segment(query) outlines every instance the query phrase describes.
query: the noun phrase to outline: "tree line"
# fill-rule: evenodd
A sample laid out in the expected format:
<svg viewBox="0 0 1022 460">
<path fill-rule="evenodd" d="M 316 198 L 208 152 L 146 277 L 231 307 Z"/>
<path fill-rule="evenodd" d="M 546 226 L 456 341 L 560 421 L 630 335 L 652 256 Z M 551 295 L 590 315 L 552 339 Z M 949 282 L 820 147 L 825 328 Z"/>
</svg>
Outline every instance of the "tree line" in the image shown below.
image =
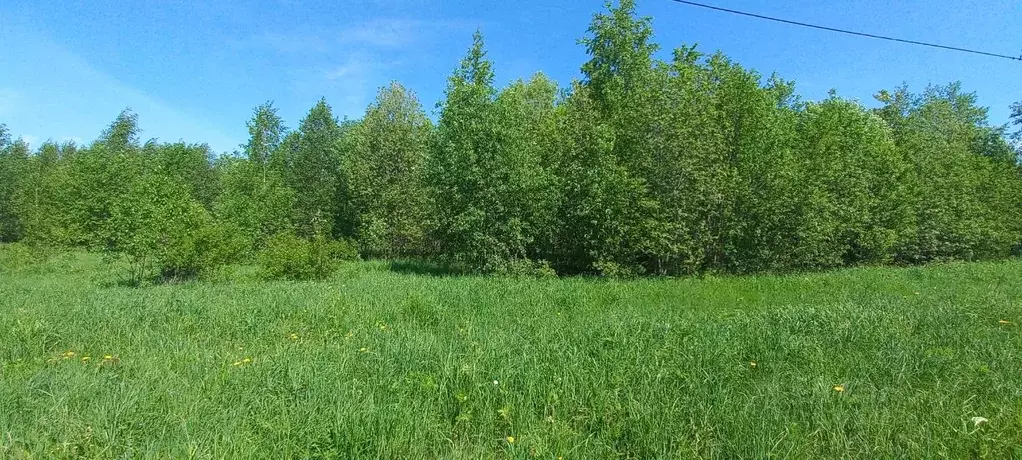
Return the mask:
<svg viewBox="0 0 1022 460">
<path fill-rule="evenodd" d="M 904 87 L 876 93 L 879 109 L 834 94 L 815 103 L 796 96 L 793 82 L 747 70 L 722 54 L 702 54 L 693 47 L 675 48 L 669 60 L 659 59 L 650 19 L 636 16 L 632 0 L 595 15 L 582 43 L 588 52 L 581 79 L 562 89 L 541 73 L 498 90 L 480 33 L 450 78 L 434 124 L 412 92 L 395 82 L 381 89 L 361 119 L 339 121 L 322 99 L 290 130 L 270 102 L 257 107 L 247 125 L 250 137 L 236 154 L 216 156 L 203 144 L 140 142 L 136 115 L 126 110 L 90 145 L 45 143 L 34 152 L 0 128 L 0 241 L 89 248 L 127 257 L 138 274 L 155 269 L 165 276 L 195 276 L 215 266 L 271 255 L 268 259 L 303 256 L 293 264 L 340 257 L 432 260 L 467 271 L 511 274 L 676 275 L 820 269 L 867 264 L 918 264 L 932 261 L 1004 259 L 1022 248 L 1022 131 L 989 124 L 986 109 L 956 83 L 913 93 Z M 1013 124 L 1022 127 L 1022 103 L 1013 106 Z"/>
</svg>

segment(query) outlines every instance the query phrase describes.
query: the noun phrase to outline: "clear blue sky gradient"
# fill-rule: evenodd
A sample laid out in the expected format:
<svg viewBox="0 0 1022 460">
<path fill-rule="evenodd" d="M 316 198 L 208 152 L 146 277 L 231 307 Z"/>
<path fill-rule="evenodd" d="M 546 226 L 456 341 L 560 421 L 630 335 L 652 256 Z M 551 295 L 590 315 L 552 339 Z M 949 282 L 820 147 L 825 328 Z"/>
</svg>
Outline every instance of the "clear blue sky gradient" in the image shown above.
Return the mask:
<svg viewBox="0 0 1022 460">
<path fill-rule="evenodd" d="M 325 96 L 339 117 L 359 118 L 379 87 L 395 79 L 414 90 L 432 116 L 453 68 L 467 49 L 474 29 L 482 30 L 500 85 L 542 71 L 566 87 L 578 74 L 586 56 L 577 39 L 583 36 L 593 13 L 604 8 L 601 0 L 494 0 L 390 0 L 222 2 L 194 1 L 82 2 L 7 0 L 0 2 L 0 122 L 36 146 L 44 139 L 90 141 L 126 106 L 139 113 L 143 138 L 207 143 L 218 152 L 235 151 L 248 135 L 244 126 L 254 106 L 271 99 L 292 128 L 319 97 Z M 637 0 L 640 14 L 651 16 L 664 58 L 678 45 L 697 43 L 702 52 L 722 51 L 746 67 L 796 81 L 797 92 L 809 100 L 823 99 L 831 88 L 871 105 L 874 92 L 906 83 L 913 89 L 960 80 L 967 91 L 976 91 L 994 124 L 1007 123 L 1010 103 L 1022 100 L 1022 62 L 998 59 L 811 30 L 690 7 L 667 0 Z M 1022 7 L 1017 0 L 882 0 L 828 1 L 704 0 L 714 5 L 830 26 L 1013 55 L 1022 54 Z"/>
</svg>

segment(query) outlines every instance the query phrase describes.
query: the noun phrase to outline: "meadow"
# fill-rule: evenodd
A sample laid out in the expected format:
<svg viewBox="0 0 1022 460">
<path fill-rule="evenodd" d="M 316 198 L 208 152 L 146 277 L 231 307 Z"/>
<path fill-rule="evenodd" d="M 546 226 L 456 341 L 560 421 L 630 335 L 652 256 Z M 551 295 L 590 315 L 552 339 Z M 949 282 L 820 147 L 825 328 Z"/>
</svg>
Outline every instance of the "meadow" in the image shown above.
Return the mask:
<svg viewBox="0 0 1022 460">
<path fill-rule="evenodd" d="M 411 264 L 350 262 L 322 282 L 260 281 L 249 267 L 233 267 L 216 280 L 130 287 L 120 282 L 123 267 L 109 266 L 98 256 L 80 252 L 52 253 L 36 262 L 9 247 L 0 247 L 0 458 L 543 458 L 1022 458 L 1022 261 L 963 263 L 904 268 L 855 268 L 819 274 L 624 280 L 444 276 Z"/>
</svg>

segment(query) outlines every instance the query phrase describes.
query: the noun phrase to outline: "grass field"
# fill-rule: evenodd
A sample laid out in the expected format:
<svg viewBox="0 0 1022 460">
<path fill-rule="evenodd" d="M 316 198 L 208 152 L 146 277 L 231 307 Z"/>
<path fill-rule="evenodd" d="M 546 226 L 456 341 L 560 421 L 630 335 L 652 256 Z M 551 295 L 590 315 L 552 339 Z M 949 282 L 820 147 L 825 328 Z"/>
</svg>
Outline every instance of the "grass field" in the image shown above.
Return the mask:
<svg viewBox="0 0 1022 460">
<path fill-rule="evenodd" d="M 118 274 L 93 255 L 60 253 L 39 264 L 24 264 L 0 247 L 0 458 L 667 458 L 1008 458 L 1022 454 L 1022 261 L 903 268 L 867 268 L 812 275 L 638 281 L 542 280 L 434 276 L 408 273 L 381 262 L 347 264 L 329 281 L 317 283 L 259 282 L 245 268 L 219 281 L 131 288 L 117 285 Z"/>
</svg>

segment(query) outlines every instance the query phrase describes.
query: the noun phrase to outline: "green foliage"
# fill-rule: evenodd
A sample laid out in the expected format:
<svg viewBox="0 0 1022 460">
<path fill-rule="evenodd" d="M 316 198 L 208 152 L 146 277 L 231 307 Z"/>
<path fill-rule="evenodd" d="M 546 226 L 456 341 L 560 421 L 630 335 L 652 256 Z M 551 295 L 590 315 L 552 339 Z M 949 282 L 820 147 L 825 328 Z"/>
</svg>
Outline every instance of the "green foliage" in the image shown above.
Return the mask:
<svg viewBox="0 0 1022 460">
<path fill-rule="evenodd" d="M 975 94 L 962 93 L 958 83 L 944 87 L 930 87 L 922 95 L 914 96 L 901 91 L 902 108 L 894 109 L 890 97 L 880 99 L 888 105 L 880 110 L 894 122 L 898 147 L 914 166 L 915 174 L 915 237 L 899 250 L 899 259 L 913 262 L 956 259 L 969 260 L 1006 257 L 1022 234 L 1017 214 L 1019 199 L 1019 177 L 1014 166 L 987 153 L 990 128 L 986 124 L 986 110 L 975 105 Z"/>
<path fill-rule="evenodd" d="M 279 148 L 287 133 L 287 129 L 284 125 L 282 120 L 277 114 L 277 109 L 273 107 L 272 102 L 267 102 L 255 108 L 253 118 L 245 124 L 251 137 L 243 147 L 247 158 L 250 162 L 259 166 L 260 175 L 265 174 L 271 163 L 274 152 Z"/>
<path fill-rule="evenodd" d="M 550 226 L 553 214 L 553 177 L 549 170 L 545 139 L 553 126 L 555 86 L 545 77 L 538 76 L 528 83 L 518 81 L 499 95 L 492 85 L 493 77 L 490 61 L 486 60 L 481 35 L 477 32 L 468 54 L 449 80 L 446 99 L 442 105 L 435 146 L 428 165 L 428 178 L 435 206 L 436 227 L 434 236 L 440 251 L 451 263 L 484 272 L 501 272 L 535 257 L 537 242 L 551 232 Z"/>
<path fill-rule="evenodd" d="M 397 82 L 379 90 L 376 102 L 368 108 L 363 119 L 344 136 L 340 201 L 343 206 L 341 232 L 354 238 L 358 243 L 362 253 L 370 257 L 393 258 L 421 255 L 425 250 L 426 225 L 430 216 L 424 169 L 432 135 L 432 125 L 415 96 Z"/>
<path fill-rule="evenodd" d="M 208 209 L 212 209 L 213 203 L 220 192 L 218 179 L 212 161 L 214 156 L 206 144 L 191 145 L 181 142 L 170 144 L 158 144 L 154 140 L 146 143 L 141 152 L 147 169 L 156 174 L 170 178 L 187 187 L 189 195 Z"/>
<path fill-rule="evenodd" d="M 249 249 L 260 249 L 272 235 L 294 230 L 296 219 L 294 212 L 296 201 L 295 190 L 288 186 L 286 181 L 296 179 L 291 173 L 293 156 L 286 152 L 297 151 L 298 133 L 286 134 L 287 130 L 270 102 L 256 108 L 252 119 L 246 123 L 251 137 L 244 146 L 245 158 L 229 156 L 218 159 L 213 166 L 219 177 L 220 193 L 214 205 L 214 213 L 218 218 L 239 227 L 240 231 L 249 241 Z"/>
<path fill-rule="evenodd" d="M 358 259 L 358 253 L 354 244 L 348 241 L 332 241 L 323 236 L 317 236 L 312 239 L 302 238 L 292 233 L 281 233 L 270 238 L 265 247 L 259 255 L 260 274 L 265 279 L 315 280 L 329 277 L 336 269 L 340 261 Z"/>
<path fill-rule="evenodd" d="M 108 254 L 126 259 L 130 267 L 129 280 L 137 284 L 150 275 L 153 270 L 165 279 L 189 278 L 209 273 L 219 267 L 236 259 L 237 255 L 244 247 L 235 229 L 216 224 L 202 205 L 191 198 L 183 184 L 163 176 L 147 173 L 132 183 L 127 192 L 112 208 L 111 215 L 102 228 L 104 251 Z"/>
<path fill-rule="evenodd" d="M 295 200 L 294 192 L 283 184 L 283 180 L 275 169 L 266 170 L 246 159 L 227 157 L 219 159 L 215 166 L 219 174 L 221 191 L 214 208 L 214 213 L 218 219 L 238 227 L 241 234 L 248 239 L 250 248 L 261 248 L 272 235 L 293 231 L 292 212 Z"/>
<path fill-rule="evenodd" d="M 896 249 L 909 238 L 914 222 L 911 188 L 915 181 L 911 176 L 911 165 L 897 150 L 889 128 L 884 122 L 857 103 L 833 97 L 821 103 L 808 105 L 800 115 L 798 130 L 799 183 L 806 193 L 795 197 L 799 215 L 797 233 L 799 237 L 793 255 L 796 266 L 804 268 L 825 268 L 862 263 L 888 263 L 893 260 Z"/>
<path fill-rule="evenodd" d="M 589 96 L 589 90 L 578 86 L 563 108 L 557 120 L 558 144 L 556 169 L 560 184 L 560 204 L 557 216 L 557 235 L 552 248 L 552 258 L 558 272 L 618 274 L 634 273 L 634 248 L 629 244 L 641 238 L 642 213 L 652 205 L 642 197 L 643 183 L 631 176 L 614 153 L 616 134 L 612 127 L 601 121 L 596 103 Z"/>
<path fill-rule="evenodd" d="M 0 124 L 0 243 L 20 240 L 24 232 L 24 224 L 23 220 L 25 208 L 23 189 L 29 186 L 28 176 L 30 168 L 30 152 L 27 144 L 21 139 L 11 142 L 4 126 Z"/>
<path fill-rule="evenodd" d="M 70 175 L 74 172 L 71 167 L 72 162 L 80 148 L 71 141 L 60 145 L 50 142 L 45 142 L 31 159 L 31 165 L 27 174 L 25 186 L 21 188 L 21 202 L 24 206 L 20 217 L 25 231 L 24 240 L 39 245 L 57 246 L 67 244 L 74 237 L 70 231 L 77 227 L 69 222 L 67 210 L 68 204 L 74 197 L 67 195 Z"/>
<path fill-rule="evenodd" d="M 284 147 L 292 150 L 286 152 L 286 166 L 283 170 L 286 185 L 295 192 L 294 220 L 298 234 L 308 238 L 321 233 L 330 234 L 341 208 L 335 199 L 338 189 L 340 159 L 338 149 L 338 144 L 341 134 L 341 129 L 325 99 L 321 99 L 308 113 L 299 126 L 296 137 Z"/>
<path fill-rule="evenodd" d="M 46 246 L 28 244 L 21 242 L 0 244 L 0 274 L 7 272 L 15 272 L 26 268 L 35 266 L 46 263 L 53 255 L 55 251 Z"/>
<path fill-rule="evenodd" d="M 58 197 L 58 206 L 61 211 L 60 219 L 65 225 L 63 244 L 80 245 L 95 249 L 104 249 L 104 227 L 113 214 L 113 208 L 128 192 L 129 188 L 143 172 L 144 168 L 138 138 L 137 115 L 128 111 L 123 111 L 92 146 L 71 158 L 63 190 Z"/>
<path fill-rule="evenodd" d="M 600 104 L 604 112 L 614 112 L 629 102 L 629 97 L 636 92 L 641 91 L 653 64 L 653 55 L 660 47 L 652 42 L 653 34 L 650 17 L 635 17 L 635 0 L 621 0 L 615 9 L 609 1 L 605 4 L 610 12 L 595 14 L 588 30 L 589 35 L 579 41 L 585 48 L 591 59 L 582 66 L 582 71 L 586 78 L 586 84 L 592 90 L 594 99 Z"/>
<path fill-rule="evenodd" d="M 906 86 L 877 92 L 878 109 L 832 95 L 821 101 L 801 101 L 792 82 L 743 67 L 722 54 L 703 55 L 692 46 L 678 47 L 665 59 L 654 39 L 651 18 L 637 17 L 634 0 L 623 0 L 595 15 L 581 43 L 588 54 L 580 79 L 563 90 L 541 73 L 498 90 L 480 33 L 449 79 L 435 128 L 412 92 L 396 82 L 382 89 L 361 120 L 339 122 L 322 98 L 290 132 L 270 101 L 255 108 L 246 126 L 250 135 L 241 152 L 214 159 L 205 144 L 140 142 L 137 116 L 126 109 L 91 145 L 45 143 L 34 153 L 0 126 L 0 241 L 105 249 L 145 263 L 140 265 L 168 276 L 192 276 L 226 261 L 267 253 L 268 244 L 303 246 L 281 272 L 320 273 L 312 245 L 349 240 L 367 258 L 416 259 L 457 272 L 515 275 L 575 274 L 617 277 L 803 271 L 862 265 L 996 259 L 1022 252 L 1022 102 L 1012 106 L 1012 126 L 990 126 L 985 109 L 956 83 L 912 94 Z M 147 205 L 147 194 L 164 198 Z"/>
<path fill-rule="evenodd" d="M 1022 101 L 1014 103 L 1011 107 L 1011 116 L 1012 124 L 1016 126 L 1016 130 L 1009 135 L 1014 144 L 1013 146 L 1015 151 L 1015 163 L 1022 169 Z"/>
<path fill-rule="evenodd" d="M 656 137 L 645 143 L 634 142 L 647 136 L 653 123 L 637 122 L 657 112 L 656 102 L 647 97 L 655 92 L 650 86 L 658 76 L 653 68 L 653 55 L 659 47 L 651 41 L 650 19 L 634 17 L 634 1 L 626 0 L 608 13 L 595 15 L 588 31 L 590 35 L 581 40 L 591 59 L 581 67 L 586 80 L 574 92 L 568 104 L 569 113 L 566 119 L 580 127 L 565 126 L 558 131 L 568 133 L 559 153 L 559 176 L 564 182 L 560 226 L 563 233 L 558 246 L 570 255 L 568 260 L 558 260 L 557 265 L 572 271 L 618 275 L 644 273 L 647 258 L 663 251 L 669 230 L 657 219 L 661 204 L 651 195 L 647 175 L 651 168 L 650 147 L 655 147 Z M 578 242 L 571 233 L 586 230 Z"/>
</svg>

